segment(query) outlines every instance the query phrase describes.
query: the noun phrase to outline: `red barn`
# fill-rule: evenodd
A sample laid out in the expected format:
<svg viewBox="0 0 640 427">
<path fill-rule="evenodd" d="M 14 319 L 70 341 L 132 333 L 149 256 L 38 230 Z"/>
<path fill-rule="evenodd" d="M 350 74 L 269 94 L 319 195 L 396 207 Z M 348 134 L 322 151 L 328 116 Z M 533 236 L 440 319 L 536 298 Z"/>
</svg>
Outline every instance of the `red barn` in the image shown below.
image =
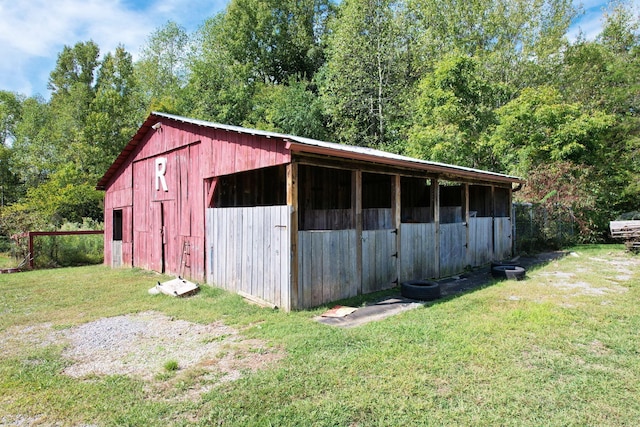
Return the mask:
<svg viewBox="0 0 640 427">
<path fill-rule="evenodd" d="M 114 267 L 132 266 L 185 277 L 254 296 L 286 310 L 310 307 L 359 294 L 390 288 L 405 280 L 445 277 L 510 255 L 512 244 L 511 206 L 512 186 L 521 182 L 516 177 L 468 168 L 420 160 L 375 150 L 214 123 L 156 112 L 151 114 L 96 186 L 105 191 L 105 263 Z"/>
</svg>

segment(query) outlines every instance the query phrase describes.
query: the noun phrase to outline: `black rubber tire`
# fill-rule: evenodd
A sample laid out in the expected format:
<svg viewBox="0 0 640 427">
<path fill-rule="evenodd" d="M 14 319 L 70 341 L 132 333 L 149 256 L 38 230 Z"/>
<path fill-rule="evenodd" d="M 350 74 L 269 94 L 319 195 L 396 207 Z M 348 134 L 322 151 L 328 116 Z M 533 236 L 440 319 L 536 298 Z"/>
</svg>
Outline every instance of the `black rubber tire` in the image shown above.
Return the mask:
<svg viewBox="0 0 640 427">
<path fill-rule="evenodd" d="M 524 279 L 526 274 L 526 270 L 522 267 L 514 265 L 497 265 L 491 269 L 492 276 L 495 278 L 504 279 L 520 280 Z"/>
<path fill-rule="evenodd" d="M 401 283 L 401 295 L 406 298 L 425 301 L 431 301 L 440 298 L 441 294 L 441 288 L 439 283 L 425 280 L 414 280 Z"/>
<path fill-rule="evenodd" d="M 506 265 L 507 266 L 515 266 L 522 267 L 522 266 L 518 261 L 504 260 L 502 261 L 492 261 L 491 264 L 491 268 L 498 266 Z"/>
</svg>

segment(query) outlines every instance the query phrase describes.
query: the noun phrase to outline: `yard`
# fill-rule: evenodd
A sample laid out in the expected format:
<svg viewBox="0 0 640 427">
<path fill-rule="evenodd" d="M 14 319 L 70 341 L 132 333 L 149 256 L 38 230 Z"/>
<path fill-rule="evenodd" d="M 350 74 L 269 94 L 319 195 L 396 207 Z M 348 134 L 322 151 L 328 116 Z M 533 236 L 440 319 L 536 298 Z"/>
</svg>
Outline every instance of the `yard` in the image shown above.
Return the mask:
<svg viewBox="0 0 640 427">
<path fill-rule="evenodd" d="M 323 325 L 312 319 L 327 308 L 287 313 L 246 304 L 239 296 L 206 286 L 196 296 L 180 299 L 146 293 L 162 277 L 142 270 L 114 270 L 99 266 L 0 274 L 0 425 L 59 425 L 63 426 L 156 425 L 396 426 L 421 425 L 587 425 L 610 426 L 635 425 L 640 417 L 640 257 L 627 254 L 622 246 L 576 246 L 564 258 L 528 271 L 527 280 L 499 282 L 379 321 L 348 329 Z M 351 305 L 362 304 L 364 298 L 344 302 Z"/>
</svg>

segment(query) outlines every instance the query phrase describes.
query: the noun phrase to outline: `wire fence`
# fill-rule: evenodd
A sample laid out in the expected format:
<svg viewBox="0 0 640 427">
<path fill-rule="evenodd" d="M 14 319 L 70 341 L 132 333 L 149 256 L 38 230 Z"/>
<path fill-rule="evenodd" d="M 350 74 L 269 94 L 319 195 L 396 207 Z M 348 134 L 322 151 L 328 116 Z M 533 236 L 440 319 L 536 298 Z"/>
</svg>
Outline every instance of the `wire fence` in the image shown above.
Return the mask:
<svg viewBox="0 0 640 427">
<path fill-rule="evenodd" d="M 573 211 L 561 207 L 550 209 L 544 206 L 528 203 L 514 203 L 513 207 L 514 223 L 514 253 L 518 254 L 535 252 L 548 249 L 557 249 L 578 243 L 578 229 Z"/>
</svg>

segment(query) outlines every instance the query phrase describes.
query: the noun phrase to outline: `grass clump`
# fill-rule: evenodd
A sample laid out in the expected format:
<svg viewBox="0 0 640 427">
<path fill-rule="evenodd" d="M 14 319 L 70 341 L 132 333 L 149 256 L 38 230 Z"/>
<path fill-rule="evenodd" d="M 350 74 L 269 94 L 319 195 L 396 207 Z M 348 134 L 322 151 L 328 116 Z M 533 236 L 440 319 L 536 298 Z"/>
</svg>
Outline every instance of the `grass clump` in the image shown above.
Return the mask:
<svg viewBox="0 0 640 427">
<path fill-rule="evenodd" d="M 177 360 L 172 359 L 165 362 L 163 366 L 165 371 L 170 372 L 174 372 L 178 370 L 179 369 L 179 365 Z"/>
</svg>

